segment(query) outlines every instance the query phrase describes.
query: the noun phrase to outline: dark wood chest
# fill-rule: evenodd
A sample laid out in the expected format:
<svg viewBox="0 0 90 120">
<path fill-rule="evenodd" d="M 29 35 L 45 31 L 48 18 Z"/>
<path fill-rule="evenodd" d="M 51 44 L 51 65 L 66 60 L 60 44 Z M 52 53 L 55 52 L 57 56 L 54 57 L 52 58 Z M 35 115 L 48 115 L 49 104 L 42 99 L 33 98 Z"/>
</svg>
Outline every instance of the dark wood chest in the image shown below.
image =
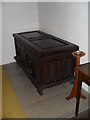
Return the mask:
<svg viewBox="0 0 90 120">
<path fill-rule="evenodd" d="M 34 85 L 36 86 L 37 90 L 41 96 L 43 94 L 43 90 L 46 88 L 57 85 L 59 84 L 70 80 L 73 79 L 74 73 L 74 69 L 76 61 L 74 57 L 72 56 L 72 52 L 77 50 L 80 48 L 76 45 L 71 43 L 56 37 L 49 34 L 45 33 L 41 31 L 28 31 L 30 32 L 26 32 L 13 34 L 15 42 L 16 56 L 14 57 L 17 63 L 21 66 L 24 71 L 28 76 L 31 80 Z"/>
</svg>

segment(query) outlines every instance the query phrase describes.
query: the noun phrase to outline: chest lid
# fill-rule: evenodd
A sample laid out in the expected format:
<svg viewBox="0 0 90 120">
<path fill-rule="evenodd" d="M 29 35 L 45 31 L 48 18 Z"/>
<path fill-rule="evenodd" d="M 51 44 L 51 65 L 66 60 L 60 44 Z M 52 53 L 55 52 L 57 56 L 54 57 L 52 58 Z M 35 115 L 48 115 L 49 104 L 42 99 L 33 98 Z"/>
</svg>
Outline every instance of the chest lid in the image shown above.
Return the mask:
<svg viewBox="0 0 90 120">
<path fill-rule="evenodd" d="M 69 42 L 56 37 L 46 33 L 39 31 L 30 31 L 32 32 L 28 32 L 13 34 L 14 37 L 18 38 L 19 41 L 25 43 L 23 44 L 27 44 L 27 47 L 29 47 L 36 51 L 39 55 L 42 55 L 53 54 L 57 52 L 62 52 L 70 50 L 68 51 L 74 51 L 75 48 L 75 50 L 79 47 Z"/>
</svg>

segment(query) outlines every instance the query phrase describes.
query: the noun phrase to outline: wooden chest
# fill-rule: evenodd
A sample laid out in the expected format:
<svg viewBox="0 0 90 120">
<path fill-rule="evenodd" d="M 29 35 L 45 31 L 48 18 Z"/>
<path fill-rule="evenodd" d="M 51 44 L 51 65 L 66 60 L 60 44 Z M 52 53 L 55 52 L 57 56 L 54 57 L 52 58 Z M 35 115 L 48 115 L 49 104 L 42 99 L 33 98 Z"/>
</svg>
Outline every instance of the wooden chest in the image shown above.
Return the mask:
<svg viewBox="0 0 90 120">
<path fill-rule="evenodd" d="M 17 63 L 21 66 L 24 71 L 28 76 L 37 89 L 37 90 L 41 96 L 43 94 L 43 90 L 46 88 L 57 85 L 59 84 L 70 80 L 73 79 L 74 73 L 75 62 L 75 58 L 72 56 L 72 52 L 78 50 L 79 48 L 78 46 L 66 41 L 41 31 L 28 31 L 30 32 L 26 32 L 13 34 L 15 42 L 16 56 L 14 57 Z"/>
</svg>

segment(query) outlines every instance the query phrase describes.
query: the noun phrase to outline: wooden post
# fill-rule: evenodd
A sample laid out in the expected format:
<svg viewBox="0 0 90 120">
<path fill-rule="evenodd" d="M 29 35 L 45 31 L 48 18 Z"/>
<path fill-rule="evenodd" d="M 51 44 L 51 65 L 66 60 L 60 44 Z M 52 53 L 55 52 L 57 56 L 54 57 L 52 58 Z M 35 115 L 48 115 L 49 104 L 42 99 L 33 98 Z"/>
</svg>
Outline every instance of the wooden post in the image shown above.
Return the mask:
<svg viewBox="0 0 90 120">
<path fill-rule="evenodd" d="M 69 96 L 66 97 L 67 101 L 68 100 L 72 98 L 76 98 L 77 91 L 78 77 L 78 71 L 79 70 L 75 69 L 75 78 L 72 90 Z M 84 52 L 80 51 L 76 51 L 71 54 L 75 57 L 76 57 L 76 67 L 78 67 L 80 63 L 80 57 L 84 56 L 86 54 Z M 80 98 L 85 99 L 87 98 L 84 96 L 83 95 L 81 92 L 80 97 Z"/>
</svg>

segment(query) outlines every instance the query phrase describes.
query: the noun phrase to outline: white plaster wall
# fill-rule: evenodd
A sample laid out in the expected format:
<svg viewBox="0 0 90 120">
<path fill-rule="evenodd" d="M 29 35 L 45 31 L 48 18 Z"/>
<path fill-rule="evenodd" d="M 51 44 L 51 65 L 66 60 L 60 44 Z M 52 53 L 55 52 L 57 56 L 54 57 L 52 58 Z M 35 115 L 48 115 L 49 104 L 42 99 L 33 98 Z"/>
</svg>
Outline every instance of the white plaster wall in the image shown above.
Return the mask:
<svg viewBox="0 0 90 120">
<path fill-rule="evenodd" d="M 52 34 L 67 40 L 73 43 L 75 43 L 79 45 L 81 50 L 85 51 L 86 54 L 85 57 L 81 58 L 81 63 L 86 62 L 87 62 L 88 58 L 88 40 L 87 42 L 88 36 L 88 28 L 87 30 L 88 24 L 88 3 L 82 2 L 81 3 L 77 2 L 74 3 L 70 2 L 66 2 L 52 3 L 54 2 L 48 3 L 50 2 L 42 3 L 38 2 L 38 10 L 37 11 L 37 3 L 16 3 L 12 2 L 14 3 L 3 3 L 3 64 L 9 63 L 14 61 L 13 57 L 15 54 L 14 43 L 12 35 L 12 33 L 17 32 L 25 31 L 30 30 L 39 29 L 38 25 L 39 27 L 40 25 L 40 29 L 46 32 L 48 32 Z M 39 25 L 38 22 L 38 11 L 39 10 Z"/>
<path fill-rule="evenodd" d="M 3 46 L 2 50 L 3 48 L 2 54 L 3 52 L 3 64 L 5 64 L 13 62 L 14 60 L 13 58 L 15 54 L 14 41 L 12 35 L 13 33 L 25 31 L 32 30 L 37 30 L 39 27 L 38 22 L 39 24 L 38 19 L 38 14 L 37 7 L 37 3 L 33 2 L 4 2 L 6 3 L 2 3 L 2 22 L 3 20 L 2 27 L 3 25 L 2 29 L 2 33 L 3 45 L 1 46 Z"/>
<path fill-rule="evenodd" d="M 87 54 L 82 58 L 81 59 L 81 63 L 87 62 L 88 60 L 88 3 L 82 2 L 55 2 L 57 3 L 51 2 L 40 2 L 42 3 L 38 3 L 39 17 L 39 23 L 40 29 L 46 32 L 50 33 L 59 37 L 67 40 L 78 45 L 79 45 L 80 49 L 81 50 L 85 52 Z"/>
</svg>

